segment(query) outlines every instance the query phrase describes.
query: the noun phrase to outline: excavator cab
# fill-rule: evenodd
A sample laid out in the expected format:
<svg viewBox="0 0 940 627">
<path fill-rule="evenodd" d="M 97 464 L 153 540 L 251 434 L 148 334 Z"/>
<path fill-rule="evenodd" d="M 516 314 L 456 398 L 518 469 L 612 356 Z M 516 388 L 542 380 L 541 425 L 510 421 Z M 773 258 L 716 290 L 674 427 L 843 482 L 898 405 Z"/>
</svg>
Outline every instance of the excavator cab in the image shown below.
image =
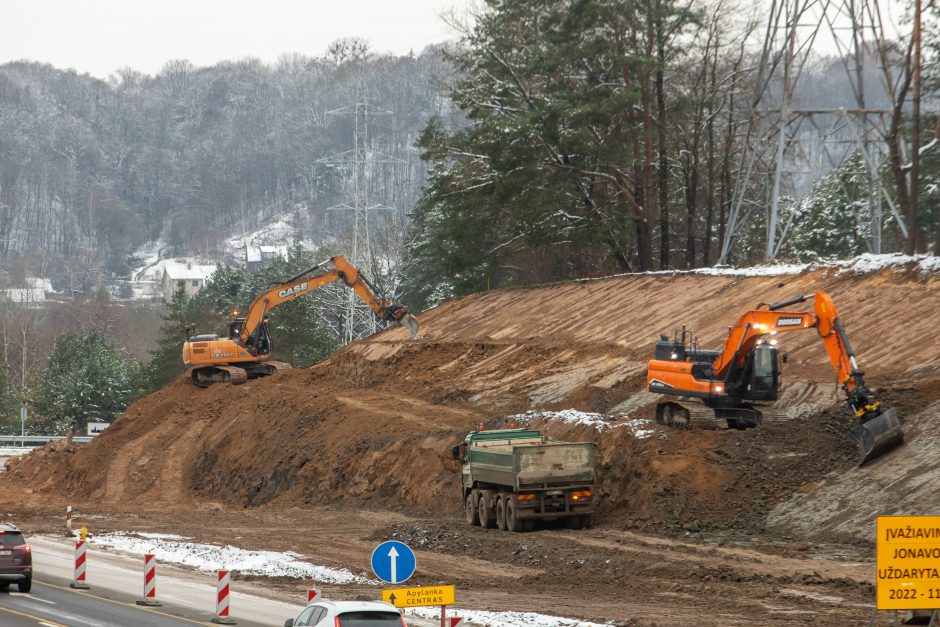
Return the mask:
<svg viewBox="0 0 940 627">
<path fill-rule="evenodd" d="M 245 317 L 235 318 L 230 321 L 228 325 L 228 339 L 238 341 L 240 335 L 245 323 Z"/>
<path fill-rule="evenodd" d="M 747 383 L 743 398 L 758 401 L 777 401 L 778 394 L 780 370 L 778 351 L 776 347 L 766 342 L 762 342 L 756 345 L 748 358 L 747 375 Z"/>
<path fill-rule="evenodd" d="M 260 324 L 258 324 L 255 330 L 245 343 L 245 347 L 253 356 L 261 356 L 270 354 L 271 350 L 271 340 L 269 328 L 267 322 L 267 318 L 264 318 Z M 235 318 L 229 322 L 228 336 L 230 340 L 240 343 L 240 336 L 245 324 L 245 317 Z"/>
</svg>

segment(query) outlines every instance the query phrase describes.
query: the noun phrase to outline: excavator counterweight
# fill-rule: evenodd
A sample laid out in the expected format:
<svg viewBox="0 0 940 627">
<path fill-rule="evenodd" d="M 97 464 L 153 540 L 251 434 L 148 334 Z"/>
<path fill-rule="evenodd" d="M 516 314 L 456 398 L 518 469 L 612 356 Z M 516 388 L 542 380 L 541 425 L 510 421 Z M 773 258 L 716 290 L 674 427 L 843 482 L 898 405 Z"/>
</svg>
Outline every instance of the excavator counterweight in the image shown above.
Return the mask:
<svg viewBox="0 0 940 627">
<path fill-rule="evenodd" d="M 671 340 L 664 335 L 656 346 L 656 358 L 648 362 L 648 391 L 681 398 L 658 403 L 657 418 L 662 422 L 682 426 L 690 425 L 688 399 L 703 404 L 712 410 L 716 418 L 725 419 L 730 428 L 742 429 L 755 427 L 761 423 L 761 413 L 752 403 L 777 401 L 780 385 L 780 367 L 776 335 L 782 332 L 804 329 L 816 329 L 832 364 L 837 380 L 855 420 L 848 437 L 860 450 L 859 466 L 863 465 L 903 443 L 903 435 L 896 409 L 883 408 L 866 385 L 853 350 L 831 299 L 825 292 L 819 291 L 811 295 L 803 295 L 784 302 L 769 304 L 763 303 L 741 316 L 729 332 L 722 351 L 700 350 L 696 340 L 687 343 L 685 327 L 681 336 Z M 785 308 L 813 299 L 813 312 L 785 311 Z"/>
</svg>

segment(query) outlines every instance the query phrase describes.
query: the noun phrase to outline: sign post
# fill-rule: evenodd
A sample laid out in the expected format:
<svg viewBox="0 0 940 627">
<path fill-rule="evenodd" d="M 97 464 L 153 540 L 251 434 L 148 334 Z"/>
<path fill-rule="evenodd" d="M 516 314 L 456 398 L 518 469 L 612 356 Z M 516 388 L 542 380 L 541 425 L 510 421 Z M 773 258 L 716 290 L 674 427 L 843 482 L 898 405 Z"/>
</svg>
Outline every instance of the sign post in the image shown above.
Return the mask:
<svg viewBox="0 0 940 627">
<path fill-rule="evenodd" d="M 876 610 L 940 610 L 940 516 L 878 516 L 876 522 L 876 572 Z"/>
<path fill-rule="evenodd" d="M 382 589 L 382 600 L 393 605 L 397 608 L 440 606 L 441 610 L 441 627 L 448 627 L 446 612 L 446 606 L 455 604 L 455 585 L 441 585 L 439 586 L 431 586 L 408 588 Z M 455 626 L 462 618 L 451 618 L 450 625 Z"/>
<path fill-rule="evenodd" d="M 27 416 L 27 410 L 25 406 L 21 406 L 20 412 L 21 424 L 21 446 L 25 446 L 25 424 Z"/>
<path fill-rule="evenodd" d="M 374 573 L 381 580 L 391 584 L 399 584 L 408 580 L 414 573 L 416 566 L 416 560 L 414 552 L 406 545 L 397 541 L 386 541 L 377 546 L 374 550 L 371 557 L 371 565 Z"/>
</svg>

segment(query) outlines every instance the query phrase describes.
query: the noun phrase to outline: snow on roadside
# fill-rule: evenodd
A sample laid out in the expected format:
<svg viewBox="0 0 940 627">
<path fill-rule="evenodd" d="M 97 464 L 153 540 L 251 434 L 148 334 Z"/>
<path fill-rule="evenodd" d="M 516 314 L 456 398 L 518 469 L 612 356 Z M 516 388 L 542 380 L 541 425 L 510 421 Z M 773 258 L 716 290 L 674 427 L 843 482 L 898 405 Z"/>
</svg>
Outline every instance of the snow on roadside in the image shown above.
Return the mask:
<svg viewBox="0 0 940 627">
<path fill-rule="evenodd" d="M 450 616 L 462 618 L 465 624 L 492 627 L 605 627 L 614 623 L 598 623 L 531 612 L 503 611 L 493 611 L 452 609 L 447 612 Z M 405 614 L 430 619 L 438 618 L 440 614 L 440 608 L 412 608 L 404 610 Z"/>
<path fill-rule="evenodd" d="M 189 566 L 204 571 L 213 571 L 221 569 L 235 570 L 243 574 L 274 577 L 291 577 L 312 579 L 321 583 L 378 585 L 379 582 L 357 575 L 346 569 L 321 566 L 298 560 L 304 556 L 291 552 L 249 551 L 228 545 L 224 546 L 178 541 L 182 537 L 169 534 L 112 533 L 93 537 L 93 546 L 111 548 L 136 555 L 153 554 L 158 561 Z"/>
<path fill-rule="evenodd" d="M 647 419 L 630 419 L 623 423 L 613 424 L 609 421 L 625 418 L 625 416 L 609 416 L 599 413 L 585 412 L 573 409 L 567 409 L 558 411 L 548 411 L 530 410 L 524 413 L 505 417 L 506 422 L 516 422 L 527 424 L 534 420 L 541 420 L 562 422 L 570 424 L 588 426 L 600 431 L 612 428 L 628 428 L 637 439 L 644 439 L 653 435 L 654 430 L 646 428 L 653 423 Z"/>
<path fill-rule="evenodd" d="M 135 532 L 135 535 L 147 539 L 154 539 L 176 541 L 192 540 L 192 537 L 173 534 L 157 533 Z"/>
</svg>

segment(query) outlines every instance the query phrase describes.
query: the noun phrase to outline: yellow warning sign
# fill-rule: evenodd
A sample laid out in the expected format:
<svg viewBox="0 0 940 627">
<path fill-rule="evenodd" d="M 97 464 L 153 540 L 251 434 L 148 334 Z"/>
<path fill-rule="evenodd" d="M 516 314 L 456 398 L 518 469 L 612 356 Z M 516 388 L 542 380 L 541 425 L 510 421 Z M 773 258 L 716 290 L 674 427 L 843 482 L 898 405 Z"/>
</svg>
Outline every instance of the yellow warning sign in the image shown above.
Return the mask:
<svg viewBox="0 0 940 627">
<path fill-rule="evenodd" d="M 877 608 L 881 610 L 920 609 L 940 609 L 940 516 L 880 516 L 876 520 L 877 538 Z"/>
<path fill-rule="evenodd" d="M 391 604 L 398 608 L 451 605 L 455 604 L 455 586 L 451 585 L 434 586 L 411 588 L 387 589 L 382 590 L 382 600 Z"/>
</svg>

